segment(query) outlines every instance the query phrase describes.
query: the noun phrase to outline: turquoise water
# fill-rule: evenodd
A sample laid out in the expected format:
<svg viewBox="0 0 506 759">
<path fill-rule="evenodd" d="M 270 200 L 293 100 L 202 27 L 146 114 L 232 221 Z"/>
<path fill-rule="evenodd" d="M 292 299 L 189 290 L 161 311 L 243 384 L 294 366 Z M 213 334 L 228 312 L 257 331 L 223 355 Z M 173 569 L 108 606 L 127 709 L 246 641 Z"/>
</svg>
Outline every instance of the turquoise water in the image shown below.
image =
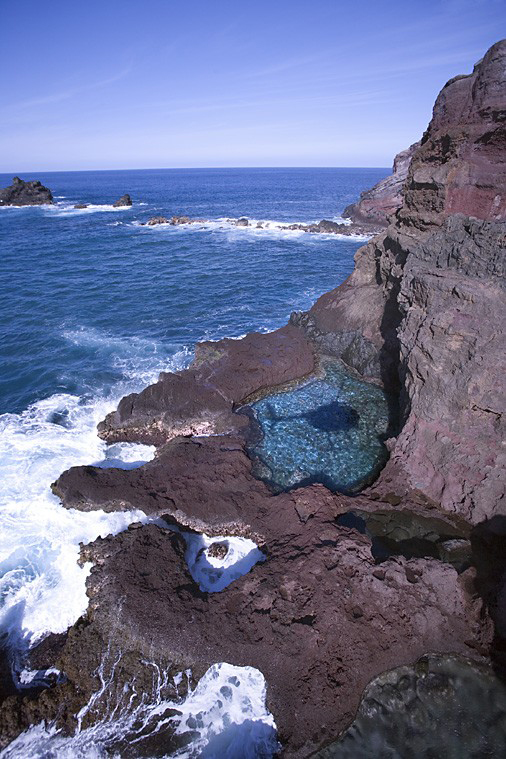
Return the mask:
<svg viewBox="0 0 506 759">
<path fill-rule="evenodd" d="M 318 482 L 335 491 L 352 492 L 363 486 L 385 462 L 387 453 L 384 443 L 389 423 L 389 402 L 382 390 L 370 384 L 361 382 L 350 376 L 337 364 L 326 366 L 324 378 L 311 380 L 291 391 L 270 395 L 251 405 L 261 429 L 262 438 L 251 450 L 257 459 L 255 467 L 256 474 L 271 483 L 277 491 Z"/>
</svg>

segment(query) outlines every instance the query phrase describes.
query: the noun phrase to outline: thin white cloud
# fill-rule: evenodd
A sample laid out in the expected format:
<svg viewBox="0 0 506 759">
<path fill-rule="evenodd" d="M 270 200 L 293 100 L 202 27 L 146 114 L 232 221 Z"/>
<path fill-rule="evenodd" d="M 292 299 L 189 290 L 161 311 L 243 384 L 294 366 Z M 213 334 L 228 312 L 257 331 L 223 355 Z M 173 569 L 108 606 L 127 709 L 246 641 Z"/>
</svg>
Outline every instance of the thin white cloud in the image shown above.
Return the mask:
<svg viewBox="0 0 506 759">
<path fill-rule="evenodd" d="M 90 83 L 66 89 L 59 92 L 53 93 L 7 105 L 0 110 L 12 112 L 18 110 L 22 110 L 63 101 L 74 97 L 79 94 L 99 89 L 114 83 L 127 76 L 131 70 L 131 66 L 127 66 L 119 72 L 112 76 Z"/>
</svg>

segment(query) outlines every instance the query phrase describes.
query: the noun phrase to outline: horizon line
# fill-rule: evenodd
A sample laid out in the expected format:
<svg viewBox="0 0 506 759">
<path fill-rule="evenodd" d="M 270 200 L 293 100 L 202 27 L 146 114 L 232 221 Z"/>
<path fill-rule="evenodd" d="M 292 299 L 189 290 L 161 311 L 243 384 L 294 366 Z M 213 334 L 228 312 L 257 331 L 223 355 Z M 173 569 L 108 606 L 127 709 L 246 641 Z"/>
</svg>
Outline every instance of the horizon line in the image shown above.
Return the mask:
<svg viewBox="0 0 506 759">
<path fill-rule="evenodd" d="M 316 169 L 340 170 L 353 169 L 385 169 L 392 170 L 392 166 L 374 166 L 370 165 L 366 166 L 331 166 L 325 165 L 303 166 L 292 165 L 286 166 L 273 166 L 268 165 L 264 166 L 203 166 L 159 167 L 128 168 L 108 168 L 86 169 L 43 169 L 14 171 L 12 170 L 0 170 L 0 174 L 16 176 L 39 173 L 47 174 L 56 173 L 94 173 L 103 171 L 112 172 L 141 171 L 190 171 L 213 170 L 239 170 L 292 169 L 305 169 L 309 170 Z"/>
</svg>

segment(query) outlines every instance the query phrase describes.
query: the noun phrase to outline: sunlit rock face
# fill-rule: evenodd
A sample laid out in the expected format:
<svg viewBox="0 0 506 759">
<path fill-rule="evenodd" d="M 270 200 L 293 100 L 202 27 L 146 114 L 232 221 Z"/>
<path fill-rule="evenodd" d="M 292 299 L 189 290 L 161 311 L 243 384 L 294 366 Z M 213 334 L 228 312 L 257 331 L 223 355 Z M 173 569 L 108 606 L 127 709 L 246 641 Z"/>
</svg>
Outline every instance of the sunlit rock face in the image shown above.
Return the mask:
<svg viewBox="0 0 506 759">
<path fill-rule="evenodd" d="M 387 454 L 384 442 L 389 424 L 389 409 L 387 396 L 377 386 L 359 381 L 345 372 L 337 362 L 326 365 L 324 378 L 311 380 L 291 391 L 270 395 L 251 405 L 261 432 L 261 440 L 250 448 L 256 458 L 255 473 L 279 490 L 319 482 L 335 491 L 352 492 L 361 488 L 376 475 L 386 460 Z"/>
<path fill-rule="evenodd" d="M 315 759 L 369 759 L 373 757 L 399 757 L 408 756 L 425 757 L 442 756 L 463 759 L 474 757 L 497 757 L 506 755 L 506 687 L 489 668 L 479 667 L 458 656 L 424 656 L 415 665 L 397 668 L 375 678 L 366 689 L 356 719 L 339 740 L 315 754 Z"/>
</svg>

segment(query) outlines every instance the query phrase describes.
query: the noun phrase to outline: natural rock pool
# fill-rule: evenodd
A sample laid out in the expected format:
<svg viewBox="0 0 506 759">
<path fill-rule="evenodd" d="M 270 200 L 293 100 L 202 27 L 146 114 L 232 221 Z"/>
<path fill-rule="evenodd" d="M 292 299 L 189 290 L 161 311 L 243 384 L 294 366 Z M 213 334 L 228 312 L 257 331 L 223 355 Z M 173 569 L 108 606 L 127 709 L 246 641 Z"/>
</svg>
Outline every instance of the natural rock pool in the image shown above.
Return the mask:
<svg viewBox="0 0 506 759">
<path fill-rule="evenodd" d="M 389 400 L 382 390 L 374 385 L 360 381 L 346 373 L 340 363 L 325 363 L 323 378 L 312 379 L 292 390 L 267 396 L 250 406 L 259 425 L 262 437 L 250 447 L 256 476 L 267 481 L 278 491 L 317 482 L 325 485 L 334 491 L 353 492 L 361 488 L 376 475 L 386 461 L 387 451 L 384 442 L 389 424 Z"/>
</svg>

